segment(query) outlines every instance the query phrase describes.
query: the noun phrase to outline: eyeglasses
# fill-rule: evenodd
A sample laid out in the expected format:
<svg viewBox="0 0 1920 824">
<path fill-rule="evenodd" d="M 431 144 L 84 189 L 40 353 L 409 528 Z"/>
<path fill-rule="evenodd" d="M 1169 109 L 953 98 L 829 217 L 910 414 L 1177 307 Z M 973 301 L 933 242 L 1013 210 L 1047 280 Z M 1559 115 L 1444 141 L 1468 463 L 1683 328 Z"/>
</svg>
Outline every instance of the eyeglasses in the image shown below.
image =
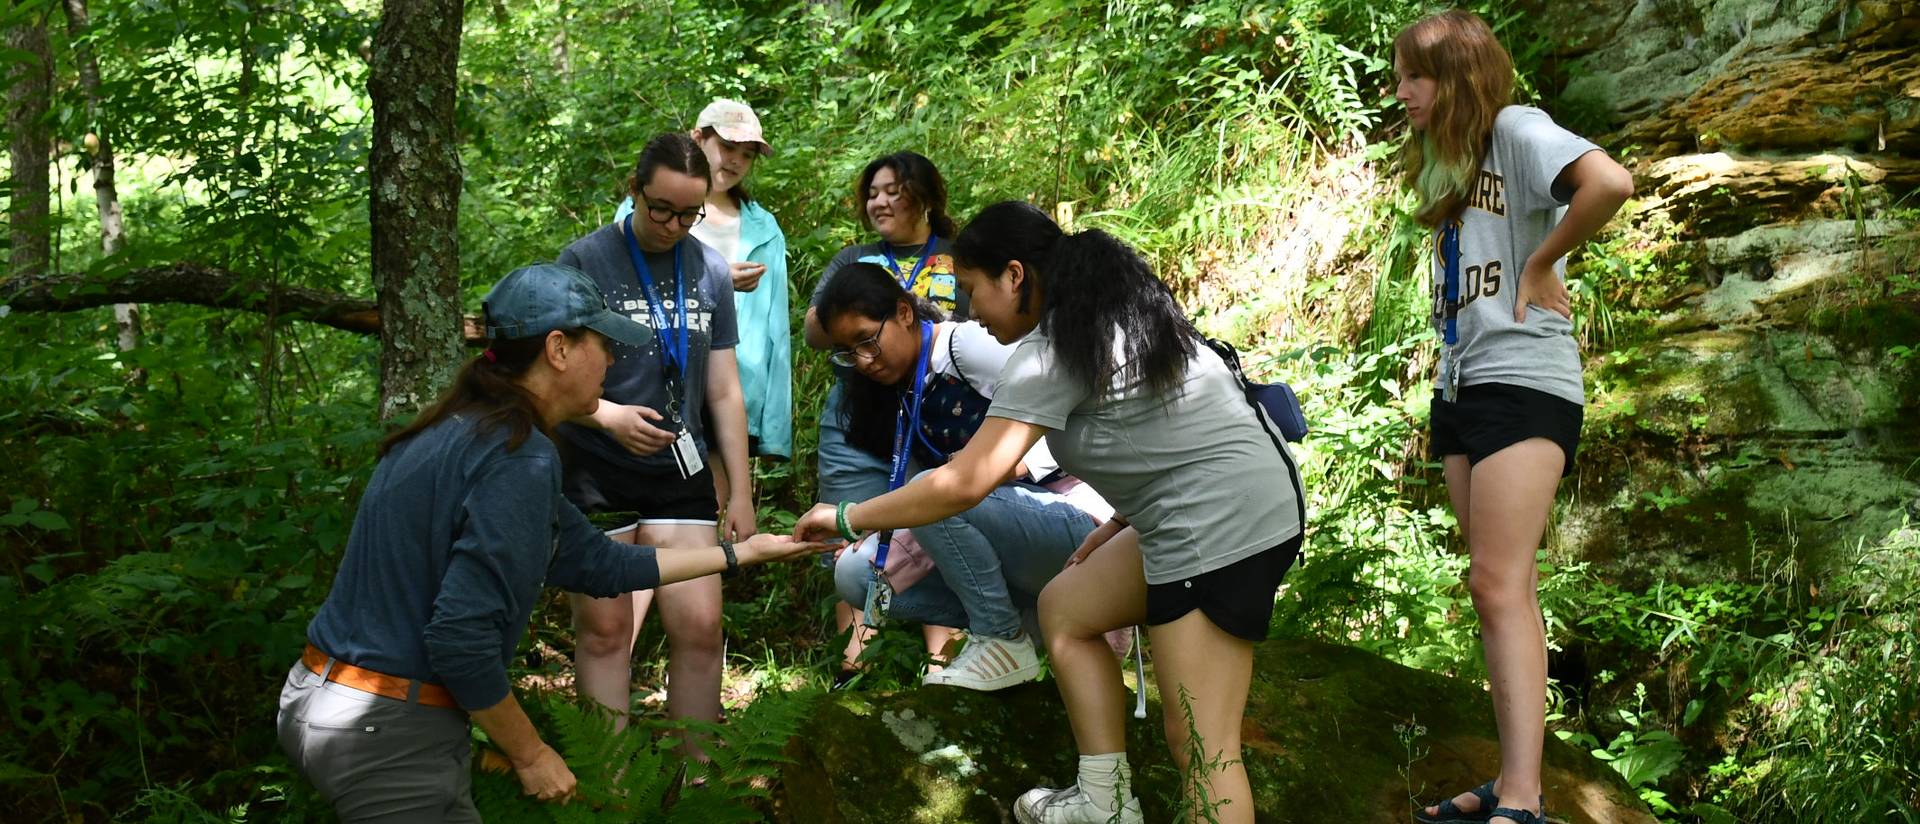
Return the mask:
<svg viewBox="0 0 1920 824">
<path fill-rule="evenodd" d="M 871 361 L 879 357 L 880 351 L 880 339 L 888 324 L 882 323 L 881 327 L 871 336 L 859 342 L 850 349 L 835 348 L 829 355 L 829 359 L 833 364 L 844 367 L 854 367 L 861 361 Z"/>
<path fill-rule="evenodd" d="M 705 211 L 704 206 L 686 210 L 676 210 L 666 205 L 658 205 L 642 190 L 641 195 L 645 202 L 644 207 L 649 219 L 656 224 L 665 225 L 676 219 L 682 227 L 691 228 L 703 220 Z"/>
</svg>

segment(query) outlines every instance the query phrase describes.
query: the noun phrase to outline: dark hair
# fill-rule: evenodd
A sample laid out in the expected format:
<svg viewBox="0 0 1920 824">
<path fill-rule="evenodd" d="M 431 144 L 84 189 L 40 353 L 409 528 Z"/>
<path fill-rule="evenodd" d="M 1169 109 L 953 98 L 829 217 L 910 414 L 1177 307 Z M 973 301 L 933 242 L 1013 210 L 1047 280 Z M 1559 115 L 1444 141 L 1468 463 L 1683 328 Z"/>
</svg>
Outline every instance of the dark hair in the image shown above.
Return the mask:
<svg viewBox="0 0 1920 824">
<path fill-rule="evenodd" d="M 1017 311 L 1026 312 L 1035 283 L 1034 270 L 1044 263 L 1063 233 L 1050 217 L 1036 207 L 1022 201 L 1004 201 L 985 208 L 971 220 L 960 236 L 953 239 L 951 254 L 954 264 L 979 271 L 997 280 L 1011 261 L 1019 260 L 1028 274 L 1019 287 Z"/>
<path fill-rule="evenodd" d="M 484 433 L 503 426 L 508 430 L 507 451 L 516 451 L 534 429 L 538 429 L 552 438 L 539 413 L 535 397 L 517 382 L 544 352 L 546 335 L 515 339 L 494 339 L 489 346 L 490 358 L 484 353 L 471 359 L 461 368 L 452 385 L 433 405 L 424 410 L 409 424 L 384 438 L 377 454 L 384 458 L 393 448 L 441 422 L 460 413 L 475 412 L 480 416 L 475 427 L 475 433 Z M 561 330 L 570 340 L 579 341 L 591 331 L 582 329 Z"/>
<path fill-rule="evenodd" d="M 651 182 L 656 169 L 665 168 L 704 180 L 711 186 L 711 169 L 704 152 L 692 137 L 682 132 L 665 132 L 655 136 L 644 147 L 626 181 L 628 193 L 636 193 Z"/>
<path fill-rule="evenodd" d="M 1195 357 L 1200 337 L 1170 291 L 1138 253 L 1108 233 L 1096 229 L 1065 235 L 1047 214 L 1026 203 L 1006 201 L 984 208 L 956 237 L 952 247 L 956 263 L 997 278 L 1009 260 L 1021 260 L 1029 283 L 1037 283 L 1042 296 L 1039 325 L 1050 337 L 1058 364 L 1069 380 L 1098 393 L 1125 363 L 1124 381 L 1143 381 L 1152 394 L 1167 394 L 1179 385 L 1189 360 Z M 1114 343 L 1116 333 L 1123 342 L 1123 358 L 1116 358 Z M 1022 310 L 1032 289 L 1022 289 Z"/>
<path fill-rule="evenodd" d="M 900 301 L 908 301 L 916 320 L 937 322 L 943 319 L 941 312 L 929 302 L 909 294 L 887 269 L 875 264 L 855 261 L 836 271 L 821 294 L 816 315 L 824 329 L 833 321 L 850 313 L 885 323 L 893 319 Z M 894 415 L 899 403 L 897 387 L 883 386 L 854 371 L 845 378 L 846 397 L 841 409 L 841 424 L 853 446 L 883 459 L 891 458 Z"/>
<path fill-rule="evenodd" d="M 734 201 L 737 206 L 743 206 L 752 200 L 743 182 L 735 185 L 726 192 Z M 700 127 L 702 137 L 710 136 L 723 141 L 730 142 L 718 134 L 717 130 L 710 126 Z"/>
<path fill-rule="evenodd" d="M 927 210 L 929 225 L 935 234 L 951 239 L 955 233 L 955 225 L 947 213 L 948 199 L 946 185 L 939 171 L 931 161 L 918 153 L 903 150 L 877 158 L 865 166 L 856 186 L 855 203 L 864 203 L 873 179 L 881 168 L 892 170 L 899 184 L 917 205 Z M 869 230 L 875 229 L 863 207 L 858 210 L 861 224 Z"/>
</svg>

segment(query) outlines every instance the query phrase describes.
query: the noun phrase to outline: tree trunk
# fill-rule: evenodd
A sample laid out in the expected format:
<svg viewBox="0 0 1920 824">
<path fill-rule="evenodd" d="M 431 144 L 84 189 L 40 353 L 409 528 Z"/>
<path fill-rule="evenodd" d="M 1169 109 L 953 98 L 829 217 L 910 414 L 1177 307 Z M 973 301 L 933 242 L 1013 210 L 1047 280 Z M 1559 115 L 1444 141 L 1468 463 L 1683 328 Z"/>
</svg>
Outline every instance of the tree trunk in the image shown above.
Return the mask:
<svg viewBox="0 0 1920 824">
<path fill-rule="evenodd" d="M 50 137 L 46 121 L 49 106 L 51 62 L 44 16 L 37 15 L 6 30 L 6 46 L 26 55 L 24 60 L 9 66 L 8 113 L 11 180 L 9 219 L 11 244 L 7 275 L 45 273 L 49 258 L 49 187 Z"/>
<path fill-rule="evenodd" d="M 463 15 L 463 0 L 384 0 L 370 64 L 369 90 L 375 114 L 370 162 L 371 195 L 372 276 L 381 315 L 381 418 L 408 415 L 433 399 L 454 373 L 462 356 L 457 224 L 461 177 L 454 130 L 456 68 Z"/>
<path fill-rule="evenodd" d="M 85 95 L 88 133 L 84 145 L 92 154 L 92 168 L 103 255 L 113 257 L 124 244 L 124 223 L 116 185 L 116 164 L 109 131 L 101 121 L 100 78 L 97 59 L 91 47 L 87 0 L 64 0 L 67 28 L 73 47 L 80 83 Z M 119 349 L 126 352 L 138 346 L 140 335 L 140 317 L 137 303 L 114 304 Z"/>
</svg>

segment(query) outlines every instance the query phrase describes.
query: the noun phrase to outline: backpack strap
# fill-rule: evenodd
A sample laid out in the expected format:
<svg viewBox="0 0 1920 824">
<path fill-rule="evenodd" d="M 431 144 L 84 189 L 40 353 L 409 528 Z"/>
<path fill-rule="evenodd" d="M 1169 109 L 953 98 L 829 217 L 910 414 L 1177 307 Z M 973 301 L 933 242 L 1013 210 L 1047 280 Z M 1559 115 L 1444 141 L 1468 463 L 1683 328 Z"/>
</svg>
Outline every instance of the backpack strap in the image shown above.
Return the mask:
<svg viewBox="0 0 1920 824">
<path fill-rule="evenodd" d="M 950 325 L 948 336 L 948 347 L 949 360 L 957 376 L 971 387 L 973 386 L 966 376 L 958 358 L 955 341 L 958 335 L 959 323 Z"/>
<path fill-rule="evenodd" d="M 1308 522 L 1305 501 L 1306 496 L 1301 474 L 1295 461 L 1284 445 L 1283 439 L 1270 423 L 1266 413 L 1250 392 L 1246 391 L 1250 382 L 1242 369 L 1236 349 L 1223 341 L 1209 338 L 1204 341 L 1222 360 L 1241 386 L 1244 398 L 1261 427 L 1269 436 L 1288 469 L 1289 477 L 1294 489 L 1301 532 L 1304 537 Z M 1303 538 L 1301 553 L 1301 564 L 1305 566 L 1305 543 Z"/>
</svg>

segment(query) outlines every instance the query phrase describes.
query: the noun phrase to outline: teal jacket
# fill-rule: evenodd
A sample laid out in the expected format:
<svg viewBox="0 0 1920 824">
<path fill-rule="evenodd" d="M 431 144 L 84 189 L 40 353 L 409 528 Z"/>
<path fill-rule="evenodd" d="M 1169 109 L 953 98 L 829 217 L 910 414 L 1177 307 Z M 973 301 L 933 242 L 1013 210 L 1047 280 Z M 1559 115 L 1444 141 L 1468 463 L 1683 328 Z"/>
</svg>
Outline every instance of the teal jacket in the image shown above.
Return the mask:
<svg viewBox="0 0 1920 824">
<path fill-rule="evenodd" d="M 785 460 L 792 458 L 791 321 L 786 239 L 774 216 L 756 201 L 750 201 L 742 207 L 740 248 L 747 250 L 744 260 L 764 264 L 767 268 L 755 291 L 734 293 L 739 343 L 735 350 L 744 396 L 752 454 Z M 620 204 L 614 219 L 620 220 L 633 211 L 630 196 Z"/>
</svg>

